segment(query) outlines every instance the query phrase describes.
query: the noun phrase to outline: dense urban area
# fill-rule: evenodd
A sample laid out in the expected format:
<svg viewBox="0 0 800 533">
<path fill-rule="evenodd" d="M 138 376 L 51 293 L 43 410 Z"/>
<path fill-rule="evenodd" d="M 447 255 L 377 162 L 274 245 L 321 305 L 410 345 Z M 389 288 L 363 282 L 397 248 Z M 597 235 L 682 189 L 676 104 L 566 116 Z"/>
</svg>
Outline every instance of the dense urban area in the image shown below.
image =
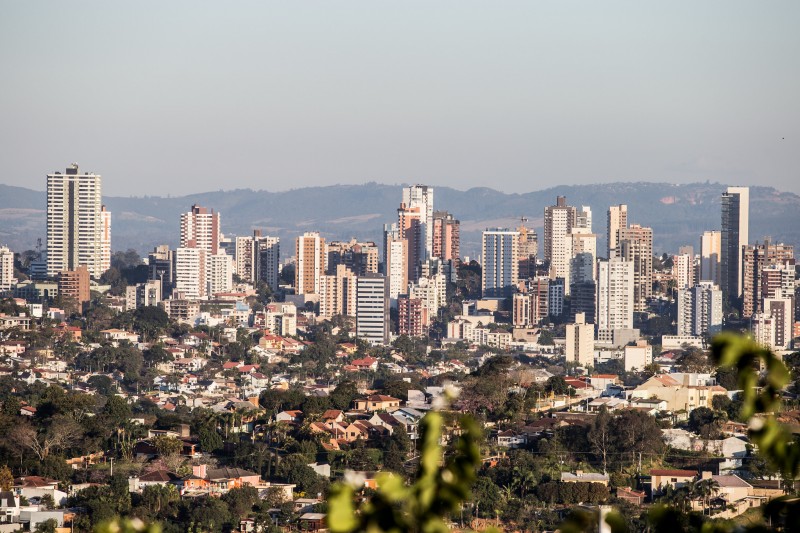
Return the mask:
<svg viewBox="0 0 800 533">
<path fill-rule="evenodd" d="M 84 172 L 75 164 L 47 176 L 46 240 L 30 250 L 0 250 L 0 531 L 89 531 L 110 519 L 133 516 L 169 532 L 328 530 L 329 495 L 335 483 L 355 484 L 359 500 L 375 494 L 384 471 L 411 483 L 420 464 L 422 422 L 430 411 L 441 413 L 444 456 L 456 454 L 462 413 L 478 420 L 480 461 L 468 497 L 444 517 L 451 530 L 555 531 L 576 510 L 618 510 L 630 531 L 646 530 L 648 511 L 662 504 L 680 511 L 673 531 L 710 523 L 728 526 L 760 524 L 764 505 L 795 490 L 795 483 L 763 456 L 748 434 L 738 370 L 716 367 L 710 354 L 711 339 L 723 330 L 745 334 L 781 358 L 792 374 L 776 419 L 800 435 L 796 382 L 800 377 L 800 353 L 791 349 L 800 329 L 793 246 L 749 237 L 749 191 L 746 186 L 721 189 L 720 227 L 697 229 L 697 239 L 670 253 L 655 254 L 653 229 L 635 223 L 647 205 L 614 205 L 598 216 L 560 196 L 544 211 L 541 237 L 522 215 L 517 228 L 486 228 L 479 258 L 460 254 L 458 215 L 435 203 L 433 186 L 399 186 L 397 216 L 385 221 L 381 243 L 327 239 L 325 228 L 311 228 L 289 243 L 254 227 L 252 235 L 225 235 L 225 214 L 211 206 L 192 205 L 163 233 L 166 241 L 179 234 L 180 246 L 126 251 L 113 249 L 112 214 L 103 206 L 100 175 Z"/>
</svg>

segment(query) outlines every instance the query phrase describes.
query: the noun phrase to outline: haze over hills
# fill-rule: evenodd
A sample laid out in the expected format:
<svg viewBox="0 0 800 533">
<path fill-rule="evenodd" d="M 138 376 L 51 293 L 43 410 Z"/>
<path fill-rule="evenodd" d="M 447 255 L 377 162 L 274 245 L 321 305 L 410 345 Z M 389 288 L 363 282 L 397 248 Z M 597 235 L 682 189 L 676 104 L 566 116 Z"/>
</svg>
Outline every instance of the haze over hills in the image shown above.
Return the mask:
<svg viewBox="0 0 800 533">
<path fill-rule="evenodd" d="M 104 202 L 112 212 L 112 246 L 115 251 L 133 248 L 143 255 L 158 243 L 177 244 L 179 214 L 195 204 L 214 208 L 222 214 L 222 230 L 227 235 L 247 235 L 255 228 L 290 242 L 302 231 L 319 231 L 328 239 L 346 239 L 354 237 L 380 242 L 382 225 L 394 221 L 401 196 L 401 185 L 363 184 L 303 188 L 280 192 L 241 190 L 207 192 L 178 197 L 105 197 Z M 475 188 L 464 191 L 435 186 L 435 208 L 452 212 L 461 221 L 462 255 L 477 256 L 480 251 L 480 233 L 485 227 L 517 226 L 521 216 L 528 218 L 527 226 L 536 228 L 541 241 L 543 207 L 554 204 L 557 195 L 566 195 L 569 205 L 591 205 L 599 255 L 605 250 L 606 212 L 610 204 L 626 203 L 629 207 L 629 222 L 653 227 L 655 253 L 674 252 L 682 245 L 699 246 L 699 236 L 705 230 L 720 229 L 720 195 L 727 186 L 716 183 L 673 184 L 637 182 L 571 186 L 561 185 L 549 189 L 522 194 L 508 194 L 488 188 Z M 8 244 L 15 252 L 35 248 L 38 237 L 45 241 L 45 192 L 0 184 L 0 244 Z M 767 187 L 751 187 L 751 242 L 770 235 L 774 240 L 800 246 L 800 196 Z M 283 254 L 293 256 L 293 243 Z"/>
</svg>

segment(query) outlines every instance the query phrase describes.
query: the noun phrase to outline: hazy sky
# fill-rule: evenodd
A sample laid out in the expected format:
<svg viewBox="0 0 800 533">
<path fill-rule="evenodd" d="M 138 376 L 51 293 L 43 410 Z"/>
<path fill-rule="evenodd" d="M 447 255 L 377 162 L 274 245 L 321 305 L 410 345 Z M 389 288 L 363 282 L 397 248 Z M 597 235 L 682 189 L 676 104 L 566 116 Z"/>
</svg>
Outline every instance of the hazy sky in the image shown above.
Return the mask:
<svg viewBox="0 0 800 533">
<path fill-rule="evenodd" d="M 0 1 L 0 182 L 44 189 L 45 175 L 74 161 L 104 176 L 105 195 L 175 194 L 245 187 L 274 190 L 319 184 L 408 181 L 467 188 L 481 185 L 519 193 L 555 185 L 630 180 L 764 184 L 800 193 L 800 1 L 615 2 L 451 1 L 204 2 Z"/>
</svg>

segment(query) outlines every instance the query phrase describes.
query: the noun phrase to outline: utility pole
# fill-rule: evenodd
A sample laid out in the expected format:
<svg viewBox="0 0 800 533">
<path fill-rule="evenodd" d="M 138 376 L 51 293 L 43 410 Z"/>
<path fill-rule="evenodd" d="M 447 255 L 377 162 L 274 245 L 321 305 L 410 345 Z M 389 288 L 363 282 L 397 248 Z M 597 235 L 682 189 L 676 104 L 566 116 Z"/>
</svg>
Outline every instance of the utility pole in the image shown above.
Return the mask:
<svg viewBox="0 0 800 533">
<path fill-rule="evenodd" d="M 110 476 L 114 477 L 113 476 L 113 462 L 114 458 L 112 456 L 110 459 L 111 468 L 110 466 Z"/>
</svg>

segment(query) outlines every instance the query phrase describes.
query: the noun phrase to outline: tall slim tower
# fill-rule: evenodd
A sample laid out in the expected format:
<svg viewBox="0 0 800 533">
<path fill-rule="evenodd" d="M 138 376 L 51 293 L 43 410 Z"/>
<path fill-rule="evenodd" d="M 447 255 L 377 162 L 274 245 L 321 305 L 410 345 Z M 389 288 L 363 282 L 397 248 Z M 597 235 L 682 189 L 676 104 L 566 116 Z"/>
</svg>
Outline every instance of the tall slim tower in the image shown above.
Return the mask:
<svg viewBox="0 0 800 533">
<path fill-rule="evenodd" d="M 102 204 L 101 183 L 101 176 L 93 173 L 80 173 L 78 163 L 69 166 L 64 175 L 59 172 L 47 175 L 47 276 L 54 276 L 63 271 L 74 270 L 80 265 L 84 265 L 92 276 L 99 277 L 103 272 L 103 221 L 101 213 Z"/>
<path fill-rule="evenodd" d="M 634 266 L 632 262 L 616 258 L 598 262 L 598 280 L 596 322 L 599 342 L 611 342 L 613 338 L 613 330 L 618 329 L 633 329 L 634 293 Z"/>
<path fill-rule="evenodd" d="M 721 253 L 721 233 L 718 231 L 705 231 L 701 237 L 700 281 L 710 281 L 716 285 L 720 285 L 721 279 L 720 265 Z"/>
<path fill-rule="evenodd" d="M 730 304 L 742 297 L 743 287 L 742 270 L 743 248 L 749 242 L 749 187 L 728 187 L 727 191 L 721 196 L 721 288 L 724 301 Z"/>
<path fill-rule="evenodd" d="M 101 226 L 102 230 L 101 243 L 101 272 L 106 272 L 111 266 L 111 213 L 107 209 L 105 205 L 101 205 Z"/>
<path fill-rule="evenodd" d="M 511 297 L 518 282 L 518 250 L 519 232 L 498 228 L 490 230 L 483 231 L 482 246 L 482 291 L 484 297 Z"/>
<path fill-rule="evenodd" d="M 647 302 L 652 296 L 653 272 L 653 232 L 652 228 L 641 226 L 637 224 L 633 224 L 628 227 L 619 230 L 618 256 L 634 264 L 634 311 L 647 311 Z"/>
<path fill-rule="evenodd" d="M 611 206 L 608 211 L 607 226 L 607 258 L 609 259 L 616 256 L 619 243 L 619 230 L 627 227 L 627 205 L 623 204 L 615 206 Z"/>
<path fill-rule="evenodd" d="M 571 236 L 572 230 L 576 225 L 576 207 L 566 205 L 566 197 L 558 195 L 556 205 L 546 207 L 544 211 L 544 258 L 550 262 L 551 278 L 560 277 L 568 281 L 571 256 Z"/>
<path fill-rule="evenodd" d="M 320 294 L 320 279 L 325 273 L 325 239 L 321 237 L 319 233 L 315 232 L 307 232 L 296 238 L 296 257 L 295 288 L 296 294 Z"/>
<path fill-rule="evenodd" d="M 200 248 L 211 254 L 218 254 L 220 247 L 220 215 L 209 208 L 193 205 L 190 212 L 182 213 L 180 217 L 180 247 Z"/>
<path fill-rule="evenodd" d="M 426 185 L 413 185 L 403 189 L 403 198 L 402 203 L 410 209 L 419 208 L 420 218 L 420 224 L 419 261 L 425 261 L 433 257 L 433 227 L 434 205 L 434 188 Z"/>
</svg>

